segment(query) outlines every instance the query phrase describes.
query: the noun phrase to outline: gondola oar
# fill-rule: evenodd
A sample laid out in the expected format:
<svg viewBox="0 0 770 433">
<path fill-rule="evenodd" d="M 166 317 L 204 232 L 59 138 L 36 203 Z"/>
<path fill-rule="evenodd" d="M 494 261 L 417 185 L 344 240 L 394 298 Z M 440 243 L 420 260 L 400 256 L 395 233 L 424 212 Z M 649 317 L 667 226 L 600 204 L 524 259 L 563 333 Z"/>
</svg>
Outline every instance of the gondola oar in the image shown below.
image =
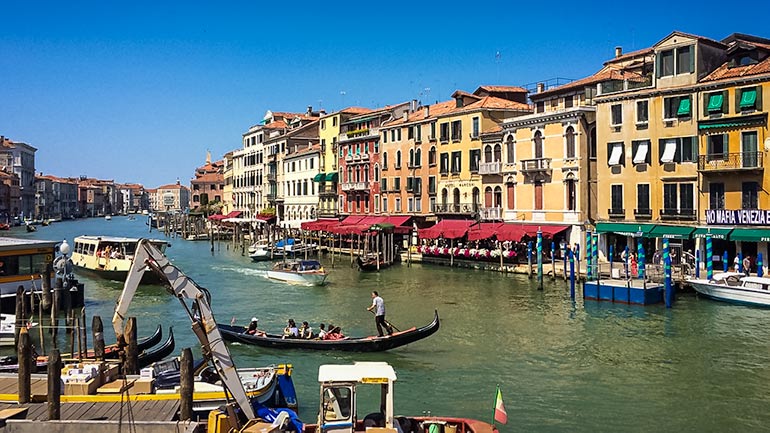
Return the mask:
<svg viewBox="0 0 770 433">
<path fill-rule="evenodd" d="M 393 329 L 395 329 L 396 332 L 401 332 L 401 330 L 393 325 L 393 324 L 386 319 L 384 321 L 385 325 Z M 373 314 L 375 314 L 375 312 L 371 310 L 367 310 L 369 311 Z"/>
</svg>

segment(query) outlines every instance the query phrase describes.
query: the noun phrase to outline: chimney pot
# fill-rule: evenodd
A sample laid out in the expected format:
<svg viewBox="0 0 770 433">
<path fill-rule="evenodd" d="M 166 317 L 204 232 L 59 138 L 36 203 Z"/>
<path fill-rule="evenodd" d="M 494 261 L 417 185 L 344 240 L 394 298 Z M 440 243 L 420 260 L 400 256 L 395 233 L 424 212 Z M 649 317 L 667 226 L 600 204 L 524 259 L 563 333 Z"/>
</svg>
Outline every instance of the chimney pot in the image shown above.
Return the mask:
<svg viewBox="0 0 770 433">
<path fill-rule="evenodd" d="M 621 56 L 622 54 L 622 47 L 620 46 L 616 46 L 615 49 L 615 57 L 617 58 Z"/>
<path fill-rule="evenodd" d="M 545 84 L 541 82 L 539 83 L 537 83 L 537 93 L 542 93 L 545 89 Z"/>
<path fill-rule="evenodd" d="M 424 108 L 424 117 L 426 118 L 430 117 L 430 105 L 426 105 Z"/>
</svg>

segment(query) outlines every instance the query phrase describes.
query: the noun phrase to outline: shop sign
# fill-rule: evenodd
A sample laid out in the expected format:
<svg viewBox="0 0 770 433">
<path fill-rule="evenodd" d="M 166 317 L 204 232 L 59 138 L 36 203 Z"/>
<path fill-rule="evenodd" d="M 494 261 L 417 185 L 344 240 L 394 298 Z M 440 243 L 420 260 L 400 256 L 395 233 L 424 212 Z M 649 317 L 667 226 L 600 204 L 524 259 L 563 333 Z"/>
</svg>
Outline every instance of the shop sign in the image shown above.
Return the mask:
<svg viewBox="0 0 770 433">
<path fill-rule="evenodd" d="M 770 210 L 748 209 L 739 209 L 735 210 L 723 209 L 707 209 L 705 213 L 707 225 L 770 225 Z"/>
</svg>

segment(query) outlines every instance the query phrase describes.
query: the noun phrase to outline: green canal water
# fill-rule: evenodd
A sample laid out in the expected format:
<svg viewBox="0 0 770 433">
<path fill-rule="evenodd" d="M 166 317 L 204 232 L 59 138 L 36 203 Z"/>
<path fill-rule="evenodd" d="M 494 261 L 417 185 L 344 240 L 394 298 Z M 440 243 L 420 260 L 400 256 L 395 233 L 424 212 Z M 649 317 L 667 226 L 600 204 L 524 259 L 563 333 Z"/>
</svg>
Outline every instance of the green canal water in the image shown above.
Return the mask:
<svg viewBox="0 0 770 433">
<path fill-rule="evenodd" d="M 569 300 L 569 287 L 562 281 L 547 281 L 542 292 L 525 276 L 432 266 L 400 266 L 367 275 L 349 266 L 349 258 L 337 259 L 326 287 L 298 287 L 270 281 L 263 275 L 267 265 L 254 263 L 224 242 L 216 244 L 212 254 L 209 243 L 171 238 L 167 255 L 187 274 L 212 292 L 216 320 L 228 324 L 232 318 L 245 325 L 252 316 L 260 318 L 260 326 L 278 332 L 288 318 L 340 325 L 348 335 L 368 335 L 375 331 L 373 317 L 368 311 L 371 290 L 378 290 L 386 302 L 388 320 L 401 329 L 429 323 L 436 308 L 441 316 L 441 330 L 428 339 L 389 352 L 370 354 L 301 351 L 285 352 L 240 345 L 229 346 L 238 367 L 252 367 L 285 362 L 293 363 L 302 419 L 313 422 L 318 398 L 317 371 L 320 364 L 360 361 L 387 361 L 397 370 L 396 412 L 413 415 L 425 412 L 492 420 L 495 385 L 501 386 L 509 421 L 500 431 L 569 432 L 619 431 L 628 432 L 670 431 L 679 432 L 770 431 L 770 310 L 734 306 L 701 299 L 689 294 L 680 294 L 672 310 L 659 306 L 641 307 Z M 160 287 L 142 287 L 133 302 L 130 314 L 138 318 L 140 335 L 148 335 L 159 323 L 174 328 L 178 348 L 199 347 L 180 304 Z M 162 232 L 149 233 L 143 218 L 114 217 L 111 221 L 95 219 L 57 223 L 31 234 L 15 227 L 10 236 L 73 241 L 74 236 L 88 234 L 163 237 Z M 108 335 L 112 310 L 122 284 L 77 276 L 86 285 L 87 315 L 101 314 Z"/>
</svg>

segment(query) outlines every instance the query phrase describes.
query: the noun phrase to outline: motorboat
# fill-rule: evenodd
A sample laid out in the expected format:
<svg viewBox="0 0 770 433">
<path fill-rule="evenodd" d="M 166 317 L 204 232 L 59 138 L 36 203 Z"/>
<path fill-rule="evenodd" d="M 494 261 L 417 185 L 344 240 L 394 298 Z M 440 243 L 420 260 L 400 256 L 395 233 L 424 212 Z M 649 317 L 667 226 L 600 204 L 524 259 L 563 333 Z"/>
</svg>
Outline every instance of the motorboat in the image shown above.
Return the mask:
<svg viewBox="0 0 770 433">
<path fill-rule="evenodd" d="M 13 346 L 15 343 L 15 326 L 16 316 L 12 314 L 4 314 L 0 314 L 0 346 Z"/>
<path fill-rule="evenodd" d="M 105 215 L 104 219 L 108 221 L 112 220 L 112 216 L 108 214 L 109 215 Z"/>
<path fill-rule="evenodd" d="M 269 242 L 265 240 L 259 240 L 249 246 L 248 253 L 249 251 L 249 256 L 254 262 L 261 261 L 271 260 L 271 248 Z"/>
<path fill-rule="evenodd" d="M 716 273 L 711 279 L 691 279 L 687 281 L 699 294 L 715 300 L 734 303 L 757 306 L 765 306 L 770 307 L 770 278 L 765 277 L 749 276 L 736 272 Z"/>
<path fill-rule="evenodd" d="M 103 278 L 119 281 L 124 281 L 130 268 L 139 238 L 101 236 L 80 236 L 75 238 L 75 244 L 71 258 L 73 265 L 79 269 L 101 276 Z M 170 245 L 166 240 L 154 239 L 148 241 L 163 252 Z M 146 283 L 157 281 L 157 277 L 151 273 L 145 273 L 142 281 Z"/>
<path fill-rule="evenodd" d="M 272 248 L 273 258 L 298 258 L 307 253 L 308 254 L 314 253 L 317 247 L 316 244 L 300 242 L 293 238 L 290 238 L 278 241 Z"/>
<path fill-rule="evenodd" d="M 40 291 L 43 283 L 42 278 L 48 278 L 49 282 L 53 288 L 53 273 L 46 276 L 46 266 L 56 254 L 56 246 L 60 241 L 37 240 L 5 237 L 0 237 L 0 296 L 4 298 L 9 297 L 15 298 L 18 287 L 23 286 L 25 292 L 34 291 Z M 31 225 L 26 227 L 35 227 Z"/>
<path fill-rule="evenodd" d="M 272 279 L 294 284 L 313 286 L 323 285 L 325 283 L 329 273 L 323 267 L 321 263 L 316 260 L 288 260 L 275 263 L 272 269 L 266 271 L 266 276 Z"/>
</svg>

